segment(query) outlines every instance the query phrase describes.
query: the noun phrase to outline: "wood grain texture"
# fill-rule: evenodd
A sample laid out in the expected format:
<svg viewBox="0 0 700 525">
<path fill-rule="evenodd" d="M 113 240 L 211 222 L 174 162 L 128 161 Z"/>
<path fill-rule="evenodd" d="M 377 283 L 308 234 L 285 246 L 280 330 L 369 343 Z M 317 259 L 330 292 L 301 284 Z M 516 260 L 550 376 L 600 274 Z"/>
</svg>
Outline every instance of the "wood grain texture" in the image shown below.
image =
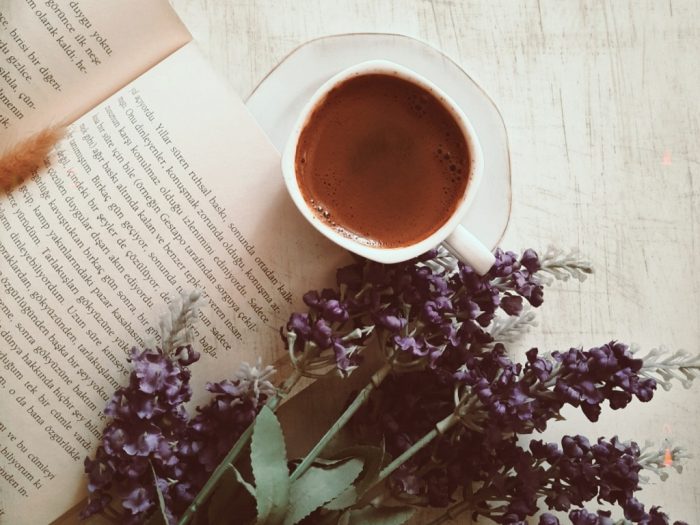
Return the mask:
<svg viewBox="0 0 700 525">
<path fill-rule="evenodd" d="M 318 36 L 351 32 L 396 32 L 423 39 L 452 57 L 489 92 L 503 112 L 511 143 L 514 197 L 511 223 L 502 246 L 512 249 L 545 248 L 548 244 L 576 248 L 593 262 L 598 273 L 584 283 L 562 283 L 549 290 L 538 328 L 526 337 L 518 352 L 533 346 L 548 350 L 600 343 L 615 338 L 649 348 L 661 345 L 700 352 L 700 281 L 696 264 L 700 257 L 700 104 L 697 91 L 700 86 L 700 3 L 696 0 L 452 0 L 172 0 L 175 7 L 209 59 L 239 94 L 245 97 L 268 71 L 297 45 Z M 665 436 L 695 452 L 700 448 L 700 383 L 692 388 L 658 392 L 652 403 L 632 405 L 622 413 L 605 412 L 595 426 L 573 411 L 568 421 L 551 427 L 546 436 L 553 439 L 574 432 L 660 442 Z M 700 456 L 696 454 L 682 474 L 644 488 L 641 498 L 650 504 L 660 504 L 674 518 L 700 524 Z M 318 429 L 332 418 L 332 405 L 310 393 L 304 396 L 304 419 L 315 409 Z M 307 428 L 289 411 L 285 416 L 292 434 Z M 427 520 L 423 514 L 414 523 Z"/>
</svg>

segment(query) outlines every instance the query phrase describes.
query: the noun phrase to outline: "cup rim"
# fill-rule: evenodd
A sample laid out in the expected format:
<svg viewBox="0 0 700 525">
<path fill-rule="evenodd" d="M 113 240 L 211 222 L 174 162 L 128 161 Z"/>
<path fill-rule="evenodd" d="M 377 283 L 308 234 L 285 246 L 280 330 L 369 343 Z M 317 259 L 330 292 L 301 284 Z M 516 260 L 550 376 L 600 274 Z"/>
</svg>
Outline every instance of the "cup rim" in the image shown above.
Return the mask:
<svg viewBox="0 0 700 525">
<path fill-rule="evenodd" d="M 342 70 L 322 84 L 307 102 L 296 120 L 284 149 L 281 161 L 283 177 L 290 196 L 302 215 L 321 233 L 335 243 L 352 252 L 371 260 L 382 263 L 395 263 L 405 261 L 425 253 L 445 240 L 459 225 L 474 199 L 481 181 L 483 170 L 483 159 L 481 147 L 473 127 L 465 114 L 453 99 L 428 79 L 404 66 L 387 60 L 378 59 L 363 62 Z M 299 187 L 296 172 L 296 153 L 299 139 L 302 132 L 314 111 L 332 90 L 338 85 L 351 78 L 370 74 L 383 74 L 392 75 L 412 83 L 429 92 L 439 100 L 455 120 L 465 140 L 470 160 L 467 184 L 452 215 L 434 232 L 418 242 L 405 246 L 389 248 L 369 246 L 344 235 L 334 229 L 315 214 L 304 198 Z"/>
</svg>

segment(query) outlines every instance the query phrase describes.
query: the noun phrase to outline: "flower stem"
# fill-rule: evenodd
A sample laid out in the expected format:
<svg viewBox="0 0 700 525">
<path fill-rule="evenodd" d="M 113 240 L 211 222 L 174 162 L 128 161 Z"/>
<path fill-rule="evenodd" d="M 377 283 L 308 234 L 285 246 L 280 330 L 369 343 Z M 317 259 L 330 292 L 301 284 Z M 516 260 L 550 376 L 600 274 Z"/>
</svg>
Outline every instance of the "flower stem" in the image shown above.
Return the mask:
<svg viewBox="0 0 700 525">
<path fill-rule="evenodd" d="M 232 448 L 217 467 L 180 519 L 178 524 L 183 525 L 187 524 L 197 511 L 201 505 L 205 503 L 215 488 L 224 472 L 228 469 L 230 464 L 235 461 L 247 444 L 251 437 L 253 432 L 253 423 L 243 432 Z"/>
<path fill-rule="evenodd" d="M 252 436 L 254 423 L 251 423 L 241 435 L 231 449 L 220 463 L 179 520 L 177 525 L 186 525 L 193 517 L 199 508 L 204 504 L 216 487 L 220 479 L 223 475 L 236 460 L 248 444 Z M 281 402 L 283 397 L 292 389 L 302 376 L 300 369 L 295 369 L 279 389 L 279 393 L 268 401 L 267 406 L 274 412 Z"/>
<path fill-rule="evenodd" d="M 436 437 L 443 434 L 452 427 L 459 421 L 459 417 L 454 412 L 436 424 L 431 431 L 426 434 L 409 448 L 396 458 L 380 472 L 376 481 L 374 482 L 373 487 L 377 485 L 383 481 L 402 465 L 431 442 Z"/>
<path fill-rule="evenodd" d="M 295 368 L 293 372 L 285 381 L 281 386 L 278 394 L 268 405 L 271 409 L 274 400 L 276 403 L 275 408 L 279 402 L 279 398 L 285 396 L 293 389 L 296 384 L 301 378 L 303 374 L 299 368 Z"/>
<path fill-rule="evenodd" d="M 290 476 L 290 481 L 293 482 L 300 477 L 311 467 L 313 463 L 328 444 L 335 436 L 348 422 L 357 411 L 368 399 L 370 395 L 382 382 L 387 376 L 391 370 L 392 366 L 390 362 L 386 362 L 378 371 L 374 373 L 369 383 L 362 389 L 354 400 L 337 420 L 304 458 Z"/>
</svg>

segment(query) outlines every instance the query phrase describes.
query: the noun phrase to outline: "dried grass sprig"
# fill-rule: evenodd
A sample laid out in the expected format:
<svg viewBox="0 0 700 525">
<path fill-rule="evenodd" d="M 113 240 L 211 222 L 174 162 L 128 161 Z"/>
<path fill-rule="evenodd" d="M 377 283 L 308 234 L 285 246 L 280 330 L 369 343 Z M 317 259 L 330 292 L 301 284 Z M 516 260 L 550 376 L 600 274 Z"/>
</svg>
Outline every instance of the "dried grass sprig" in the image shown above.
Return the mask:
<svg viewBox="0 0 700 525">
<path fill-rule="evenodd" d="M 168 311 L 161 316 L 159 323 L 162 349 L 168 353 L 173 353 L 180 347 L 193 343 L 194 339 L 191 328 L 198 316 L 201 297 L 201 292 L 197 290 L 187 292 L 182 292 L 179 297 L 175 297 L 170 301 Z"/>
<path fill-rule="evenodd" d="M 65 132 L 65 126 L 54 126 L 43 130 L 12 146 L 8 150 L 0 152 L 0 193 L 9 193 L 28 179 L 40 168 L 49 152 L 56 142 L 62 138 Z"/>
</svg>

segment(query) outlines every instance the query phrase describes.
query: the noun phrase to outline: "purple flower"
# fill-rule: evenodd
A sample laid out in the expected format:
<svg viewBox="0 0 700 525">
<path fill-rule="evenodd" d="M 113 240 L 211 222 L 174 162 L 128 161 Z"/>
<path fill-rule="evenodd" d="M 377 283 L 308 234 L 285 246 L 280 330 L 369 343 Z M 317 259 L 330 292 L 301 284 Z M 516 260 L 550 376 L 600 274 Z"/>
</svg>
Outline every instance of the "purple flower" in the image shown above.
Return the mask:
<svg viewBox="0 0 700 525">
<path fill-rule="evenodd" d="M 154 504 L 152 497 L 144 487 L 136 487 L 122 500 L 122 505 L 126 508 L 130 510 L 132 514 L 145 514 Z"/>
<path fill-rule="evenodd" d="M 403 337 L 396 335 L 393 339 L 394 343 L 399 350 L 415 357 L 423 357 L 428 354 L 429 350 L 422 339 L 416 339 L 413 337 Z"/>
<path fill-rule="evenodd" d="M 144 350 L 142 355 L 147 357 L 143 359 L 135 358 L 136 348 L 132 352 L 132 360 L 134 364 L 134 374 L 138 381 L 139 390 L 147 394 L 151 394 L 163 388 L 173 372 L 173 368 L 171 362 L 162 354 L 151 354 L 148 350 Z"/>
<path fill-rule="evenodd" d="M 318 307 L 321 301 L 320 295 L 317 291 L 313 290 L 309 291 L 302 296 L 304 303 L 311 308 L 314 309 Z"/>
<path fill-rule="evenodd" d="M 191 345 L 186 345 L 178 348 L 175 352 L 174 356 L 179 365 L 185 367 L 190 365 L 198 361 L 200 357 L 200 353 L 195 350 Z"/>
<path fill-rule="evenodd" d="M 325 289 L 320 294 L 316 291 L 310 291 L 303 295 L 303 302 L 314 312 L 327 322 L 334 322 L 341 323 L 347 321 L 349 316 L 346 306 L 339 300 L 339 295 L 335 290 Z M 304 314 L 292 314 L 293 316 L 298 315 L 306 315 Z"/>
<path fill-rule="evenodd" d="M 496 260 L 489 273 L 498 277 L 507 277 L 514 273 L 517 269 L 517 257 L 515 253 L 509 251 L 505 252 L 500 249 L 496 249 L 495 256 Z"/>
<path fill-rule="evenodd" d="M 582 457 L 588 452 L 589 448 L 587 440 L 583 442 L 575 437 L 569 436 L 564 436 L 562 439 L 562 445 L 563 451 L 566 456 L 571 459 L 577 459 Z"/>
<path fill-rule="evenodd" d="M 525 267 L 530 274 L 534 274 L 541 269 L 541 266 L 538 257 L 537 253 L 532 249 L 528 249 L 523 252 L 520 260 L 521 264 Z"/>
<path fill-rule="evenodd" d="M 336 339 L 333 343 L 333 349 L 337 368 L 343 377 L 347 377 L 354 369 L 358 367 L 361 361 L 361 357 L 354 349 L 354 345 L 345 346 L 341 340 Z"/>
<path fill-rule="evenodd" d="M 88 489 L 91 493 L 98 490 L 109 489 L 115 473 L 108 459 L 108 455 L 102 447 L 97 451 L 95 460 L 86 457 L 84 461 L 85 471 L 89 478 Z"/>
<path fill-rule="evenodd" d="M 210 382 L 206 384 L 207 390 L 215 394 L 223 394 L 222 398 L 236 399 L 243 394 L 239 385 L 230 380 L 224 380 L 219 382 L 213 383 Z"/>
<path fill-rule="evenodd" d="M 527 362 L 525 366 L 525 371 L 532 370 L 539 382 L 544 382 L 550 377 L 553 366 L 551 362 L 545 359 L 538 357 L 538 348 L 533 348 L 526 352 Z"/>
<path fill-rule="evenodd" d="M 624 514 L 625 518 L 635 522 L 639 522 L 643 520 L 648 519 L 648 515 L 644 512 L 644 505 L 635 498 L 631 497 L 624 505 Z"/>
<path fill-rule="evenodd" d="M 349 314 L 346 308 L 336 299 L 331 299 L 324 302 L 322 306 L 322 314 L 324 318 L 332 322 L 343 323 L 349 319 Z"/>
<path fill-rule="evenodd" d="M 646 378 L 635 382 L 632 389 L 634 393 L 640 401 L 647 402 L 651 400 L 653 396 L 653 393 L 657 386 L 656 381 L 652 378 Z"/>
<path fill-rule="evenodd" d="M 514 295 L 506 295 L 500 299 L 500 307 L 509 315 L 514 316 L 520 314 L 522 310 L 523 306 L 522 297 Z"/>
<path fill-rule="evenodd" d="M 128 438 L 126 431 L 118 424 L 112 424 L 107 427 L 103 433 L 103 447 L 107 454 L 118 454 L 123 450 Z"/>
<path fill-rule="evenodd" d="M 423 319 L 427 322 L 435 325 L 439 325 L 447 321 L 444 314 L 453 312 L 453 306 L 450 299 L 444 296 L 439 296 L 434 299 L 426 301 L 423 305 Z"/>
<path fill-rule="evenodd" d="M 405 328 L 407 322 L 406 319 L 399 317 L 398 315 L 387 312 L 383 312 L 377 315 L 377 324 L 386 329 L 390 332 L 395 333 L 399 332 L 404 326 Z"/>
<path fill-rule="evenodd" d="M 160 429 L 153 424 L 142 431 L 131 432 L 132 435 L 123 446 L 123 451 L 130 456 L 147 456 L 156 450 L 162 437 Z"/>
<path fill-rule="evenodd" d="M 331 345 L 333 331 L 329 324 L 323 319 L 319 319 L 314 324 L 311 330 L 310 338 L 321 350 L 329 348 Z"/>
<path fill-rule="evenodd" d="M 569 517 L 573 525 L 613 525 L 613 522 L 610 518 L 610 513 L 608 512 L 598 511 L 598 513 L 590 513 L 585 509 L 577 509 L 579 510 L 574 510 L 569 513 Z"/>
<path fill-rule="evenodd" d="M 536 459 L 543 459 L 548 461 L 549 463 L 553 463 L 561 457 L 562 453 L 556 443 L 544 443 L 540 440 L 534 440 L 530 442 L 529 447 L 531 452 Z"/>
<path fill-rule="evenodd" d="M 303 337 L 307 337 L 311 331 L 308 313 L 293 313 L 290 317 L 287 327 L 287 331 L 295 332 L 298 336 Z"/>
<path fill-rule="evenodd" d="M 112 497 L 108 494 L 100 491 L 99 493 L 91 494 L 86 507 L 82 509 L 79 516 L 82 521 L 92 516 L 100 513 L 110 504 Z"/>
</svg>

